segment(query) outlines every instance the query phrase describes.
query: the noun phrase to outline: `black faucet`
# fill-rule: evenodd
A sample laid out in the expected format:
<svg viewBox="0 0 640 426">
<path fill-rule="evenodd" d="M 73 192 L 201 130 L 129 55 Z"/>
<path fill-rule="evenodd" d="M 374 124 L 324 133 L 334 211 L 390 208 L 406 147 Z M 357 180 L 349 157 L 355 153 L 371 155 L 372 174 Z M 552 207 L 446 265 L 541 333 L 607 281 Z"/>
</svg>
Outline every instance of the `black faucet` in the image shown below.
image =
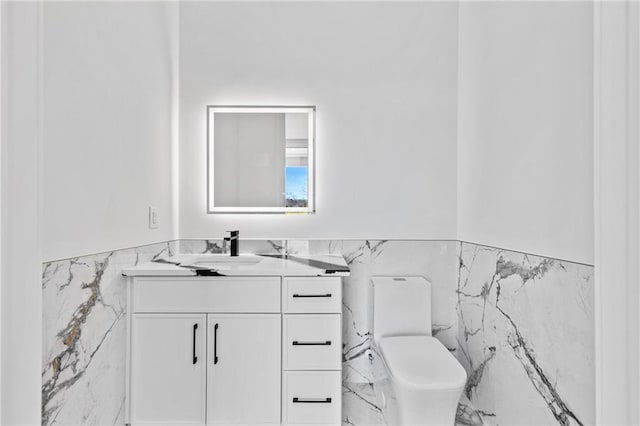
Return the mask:
<svg viewBox="0 0 640 426">
<path fill-rule="evenodd" d="M 229 237 L 225 237 L 224 240 L 226 242 L 230 242 L 230 255 L 234 257 L 239 255 L 239 230 L 235 230 L 231 231 L 227 231 L 230 235 Z"/>
</svg>

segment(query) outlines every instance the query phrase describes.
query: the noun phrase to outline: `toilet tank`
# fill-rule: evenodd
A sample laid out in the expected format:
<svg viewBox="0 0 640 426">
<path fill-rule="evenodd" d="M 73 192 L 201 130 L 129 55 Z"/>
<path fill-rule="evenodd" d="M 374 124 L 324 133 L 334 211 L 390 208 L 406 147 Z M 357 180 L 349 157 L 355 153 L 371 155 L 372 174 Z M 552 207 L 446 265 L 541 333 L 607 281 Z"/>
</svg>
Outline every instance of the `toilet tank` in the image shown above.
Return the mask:
<svg viewBox="0 0 640 426">
<path fill-rule="evenodd" d="M 373 277 L 374 297 L 373 328 L 375 340 L 388 336 L 409 335 L 431 335 L 431 296 L 430 291 L 431 283 L 422 277 L 416 277 L 400 276 L 398 277 Z"/>
</svg>

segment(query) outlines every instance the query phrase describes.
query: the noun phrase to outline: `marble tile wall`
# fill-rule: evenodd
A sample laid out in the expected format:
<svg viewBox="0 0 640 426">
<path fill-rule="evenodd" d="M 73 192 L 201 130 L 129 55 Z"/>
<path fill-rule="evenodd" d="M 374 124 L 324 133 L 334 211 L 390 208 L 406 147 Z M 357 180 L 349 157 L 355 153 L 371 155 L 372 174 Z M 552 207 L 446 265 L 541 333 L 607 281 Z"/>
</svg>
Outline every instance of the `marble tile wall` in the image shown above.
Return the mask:
<svg viewBox="0 0 640 426">
<path fill-rule="evenodd" d="M 458 358 L 469 374 L 464 396 L 476 407 L 474 414 L 488 424 L 521 425 L 586 425 L 595 423 L 594 267 L 590 266 L 461 242 L 457 289 L 458 335 L 459 345 Z"/>
<path fill-rule="evenodd" d="M 43 311 L 42 416 L 42 425 L 124 425 L 126 325 L 126 296 L 125 281 L 120 272 L 124 268 L 175 252 L 176 242 L 158 244 L 45 263 L 42 271 Z"/>
<path fill-rule="evenodd" d="M 381 361 L 372 346 L 372 295 L 371 277 L 377 275 L 421 275 L 432 281 L 432 315 L 433 333 L 463 364 L 470 377 L 458 410 L 457 424 L 462 425 L 500 424 L 594 424 L 593 267 L 453 241 L 313 240 L 241 240 L 241 252 L 305 254 L 341 253 L 350 265 L 352 275 L 344 281 L 343 320 L 343 423 L 354 425 L 384 425 L 391 417 L 376 398 L 376 386 L 380 386 Z M 125 352 L 125 286 L 119 270 L 170 253 L 220 253 L 223 243 L 218 240 L 181 240 L 173 242 L 52 262 L 43 265 L 43 352 L 42 424 L 123 424 Z"/>
</svg>

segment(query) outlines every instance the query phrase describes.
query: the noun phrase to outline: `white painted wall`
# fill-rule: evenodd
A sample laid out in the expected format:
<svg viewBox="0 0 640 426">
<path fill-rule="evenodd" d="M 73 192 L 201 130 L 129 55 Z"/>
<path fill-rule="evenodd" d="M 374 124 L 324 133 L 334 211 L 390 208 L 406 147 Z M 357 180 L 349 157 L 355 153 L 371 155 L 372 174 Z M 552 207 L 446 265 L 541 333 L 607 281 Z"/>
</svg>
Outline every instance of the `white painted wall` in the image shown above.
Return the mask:
<svg viewBox="0 0 640 426">
<path fill-rule="evenodd" d="M 586 3 L 466 3 L 461 5 L 459 52 L 457 56 L 457 5 L 449 4 L 284 3 L 278 4 L 185 2 L 181 5 L 180 152 L 177 148 L 177 28 L 175 4 L 68 3 L 46 3 L 44 18 L 44 261 L 59 258 L 176 238 L 179 209 L 181 238 L 219 237 L 230 227 L 242 228 L 243 237 L 334 238 L 455 238 L 589 263 L 593 262 L 591 162 L 591 6 Z M 314 104 L 318 106 L 318 213 L 314 215 L 206 215 L 205 104 Z M 147 230 L 147 205 L 160 206 L 161 229 Z M 459 116 L 459 145 L 456 153 L 456 104 Z M 178 161 L 181 166 L 179 202 L 177 185 Z"/>
<path fill-rule="evenodd" d="M 0 222 L 2 269 L 0 278 L 2 295 L 1 342 L 2 353 L 0 366 L 2 415 L 0 423 L 4 425 L 40 425 L 42 300 L 40 195 L 41 185 L 41 136 L 39 132 L 41 92 L 39 67 L 41 2 L 1 2 L 0 6 L 2 18 L 1 52 L 2 80 L 2 125 L 0 206 Z"/>
<path fill-rule="evenodd" d="M 458 127 L 458 238 L 463 240 L 593 264 L 593 41 L 592 4 L 587 2 L 469 2 L 460 4 Z"/>
<path fill-rule="evenodd" d="M 334 238 L 433 238 L 454 239 L 456 235 L 456 89 L 457 4 L 452 3 L 259 3 L 181 2 L 180 14 L 180 238 L 222 237 L 227 229 L 241 229 L 241 237 Z M 317 213 L 313 215 L 206 215 L 206 109 L 207 104 L 230 105 L 317 105 Z"/>
<path fill-rule="evenodd" d="M 177 67 L 178 5 L 170 2 L 46 2 L 44 6 L 44 51 L 43 68 L 44 80 L 43 257 L 44 261 L 134 246 L 177 238 L 173 204 L 177 204 L 176 164 L 177 122 Z M 148 209 L 149 205 L 159 207 L 159 229 L 148 229 Z"/>
<path fill-rule="evenodd" d="M 640 5 L 636 2 L 596 2 L 594 15 L 595 33 L 595 110 L 595 236 L 596 322 L 595 327 L 596 349 L 596 425 L 640 425 L 640 290 L 637 285 L 640 280 L 640 150 L 638 142 L 640 134 Z"/>
<path fill-rule="evenodd" d="M 0 3 L 0 211 L 1 213 L 4 201 L 3 173 L 4 169 L 3 163 L 4 137 L 3 125 L 4 115 L 3 111 L 4 105 L 3 77 L 5 73 L 4 64 L 6 62 L 4 41 L 6 37 L 5 32 L 6 25 L 4 21 L 3 6 Z M 4 257 L 3 250 L 4 246 L 3 233 L 3 224 L 2 215 L 0 212 L 0 332 L 2 329 L 2 303 L 3 305 L 2 291 L 4 279 L 3 265 Z M 0 381 L 0 423 L 2 420 L 2 384 Z M 0 336 L 0 377 L 2 374 L 2 339 Z"/>
</svg>

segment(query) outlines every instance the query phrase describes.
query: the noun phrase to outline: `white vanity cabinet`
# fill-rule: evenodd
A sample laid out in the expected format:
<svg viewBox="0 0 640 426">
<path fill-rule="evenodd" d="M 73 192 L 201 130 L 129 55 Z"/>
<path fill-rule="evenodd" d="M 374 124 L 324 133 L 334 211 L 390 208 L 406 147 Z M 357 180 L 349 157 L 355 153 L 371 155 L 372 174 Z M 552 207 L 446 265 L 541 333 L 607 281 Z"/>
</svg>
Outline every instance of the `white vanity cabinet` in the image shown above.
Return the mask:
<svg viewBox="0 0 640 426">
<path fill-rule="evenodd" d="M 181 278 L 159 277 L 135 277 L 129 279 L 128 348 L 127 424 L 179 425 L 280 424 L 281 358 L 281 277 L 193 277 Z"/>
<path fill-rule="evenodd" d="M 128 279 L 127 345 L 127 380 L 126 423 L 133 425 L 216 425 L 341 424 L 341 368 L 342 348 L 341 327 L 342 281 L 341 277 L 316 277 L 245 276 L 207 277 L 133 276 Z"/>
</svg>

